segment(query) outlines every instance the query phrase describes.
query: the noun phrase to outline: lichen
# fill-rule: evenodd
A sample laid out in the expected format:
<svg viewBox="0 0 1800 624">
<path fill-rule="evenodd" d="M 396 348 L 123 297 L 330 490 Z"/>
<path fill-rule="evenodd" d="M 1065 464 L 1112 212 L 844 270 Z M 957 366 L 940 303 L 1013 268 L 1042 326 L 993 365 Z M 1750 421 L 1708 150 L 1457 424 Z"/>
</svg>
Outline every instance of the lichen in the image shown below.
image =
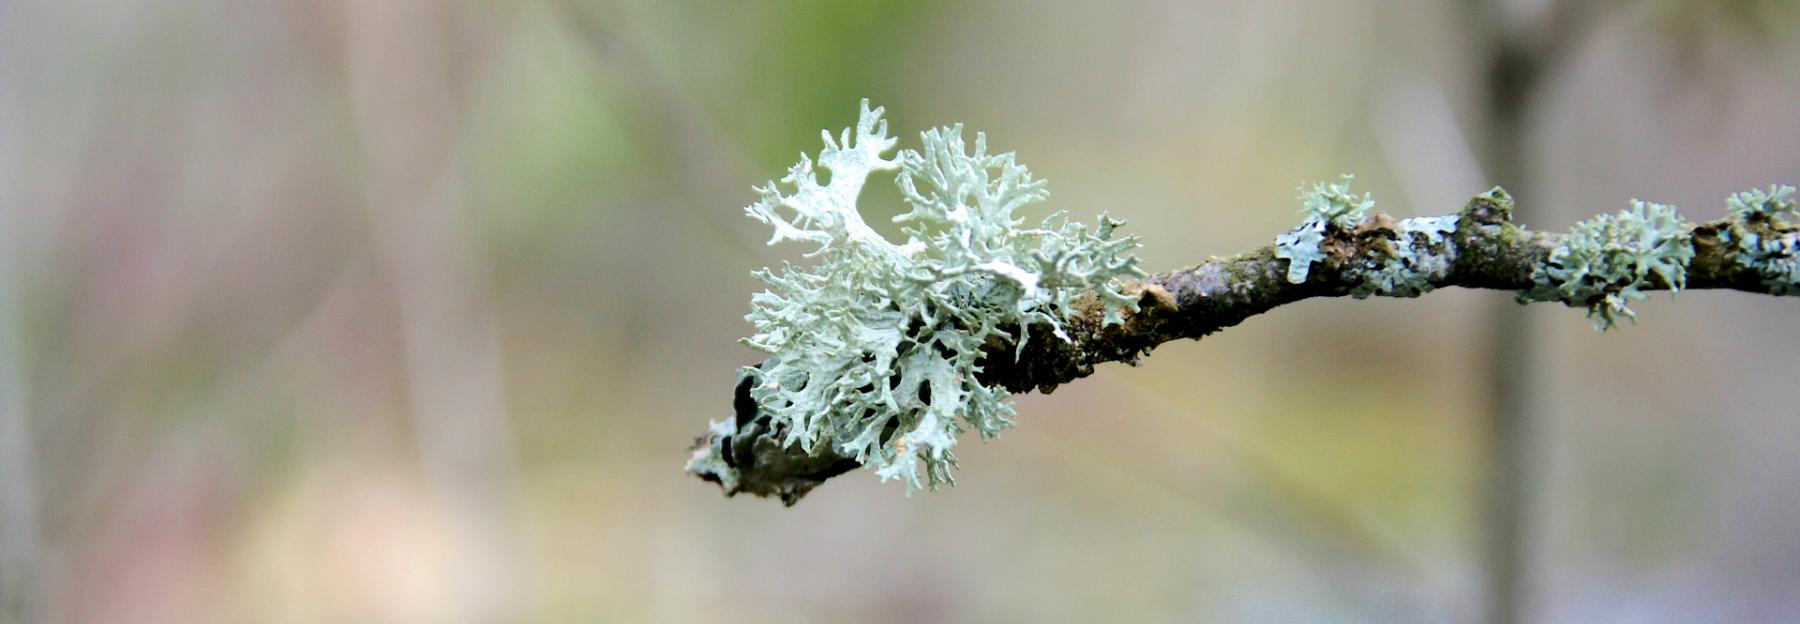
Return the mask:
<svg viewBox="0 0 1800 624">
<path fill-rule="evenodd" d="M 1734 194 L 1726 200 L 1732 216 L 1727 227 L 1718 232 L 1722 241 L 1732 246 L 1737 262 L 1756 270 L 1775 295 L 1800 296 L 1800 234 L 1783 216 L 1796 214 L 1796 203 L 1792 198 L 1796 188 L 1789 186 L 1771 186 L 1767 191 L 1755 189 Z"/>
<path fill-rule="evenodd" d="M 1321 248 L 1328 228 L 1351 228 L 1362 222 L 1375 203 L 1367 193 L 1359 198 L 1349 191 L 1353 176 L 1346 174 L 1336 183 L 1316 183 L 1309 189 L 1302 187 L 1300 198 L 1302 205 L 1301 213 L 1307 217 L 1300 226 L 1276 237 L 1276 257 L 1288 260 L 1287 281 L 1297 284 L 1305 282 L 1312 264 L 1326 257 Z"/>
<path fill-rule="evenodd" d="M 1455 249 L 1447 244 L 1448 236 L 1456 231 L 1459 216 L 1406 218 L 1392 228 L 1375 231 L 1383 240 L 1376 253 L 1368 254 L 1351 267 L 1350 275 L 1360 283 L 1351 291 L 1352 296 L 1361 299 L 1372 295 L 1396 297 L 1416 297 L 1434 289 L 1433 280 L 1445 278 L 1454 263 Z"/>
<path fill-rule="evenodd" d="M 1578 223 L 1532 271 L 1534 287 L 1518 295 L 1521 302 L 1558 300 L 1572 307 L 1586 306 L 1596 329 L 1602 331 L 1616 326 L 1620 318 L 1637 319 L 1628 303 L 1646 298 L 1645 290 L 1662 287 L 1676 293 L 1686 286 L 1687 266 L 1695 254 L 1689 233 L 1693 226 L 1681 219 L 1672 206 L 1632 199 L 1630 208 L 1613 215 L 1603 215 Z"/>
<path fill-rule="evenodd" d="M 1321 249 L 1325 225 L 1323 221 L 1309 220 L 1295 229 L 1277 236 L 1275 256 L 1289 261 L 1286 278 L 1290 283 L 1299 284 L 1305 282 L 1313 263 L 1322 260 L 1325 256 Z"/>
<path fill-rule="evenodd" d="M 1314 263 L 1328 259 L 1326 240 L 1353 241 L 1364 250 L 1359 253 L 1341 253 L 1338 261 L 1344 278 L 1355 282 L 1349 293 L 1359 299 L 1373 296 L 1416 297 L 1433 289 L 1432 280 L 1445 278 L 1454 263 L 1455 250 L 1447 235 L 1455 232 L 1460 219 L 1456 215 L 1395 221 L 1384 215 L 1369 216 L 1375 204 L 1370 194 L 1355 195 L 1349 188 L 1354 176 L 1345 175 L 1336 183 L 1317 183 L 1301 190 L 1303 224 L 1276 237 L 1275 257 L 1288 260 L 1286 281 L 1296 284 L 1305 283 Z"/>
<path fill-rule="evenodd" d="M 1791 198 L 1796 191 L 1795 187 L 1783 185 L 1771 185 L 1768 190 L 1754 189 L 1733 194 L 1727 200 L 1728 208 L 1734 218 L 1745 222 L 1764 220 L 1787 224 L 1779 218 L 1784 214 L 1790 214 L 1796 212 L 1796 202 Z"/>
<path fill-rule="evenodd" d="M 1300 198 L 1302 202 L 1302 213 L 1308 215 L 1309 220 L 1319 220 L 1341 228 L 1349 228 L 1361 223 L 1375 204 L 1370 194 L 1366 193 L 1359 198 L 1350 191 L 1350 185 L 1355 176 L 1345 173 L 1337 183 L 1315 183 L 1311 189 L 1303 189 Z"/>
<path fill-rule="evenodd" d="M 1010 341 L 1023 349 L 1031 326 L 1042 324 L 1061 340 L 1077 294 L 1095 292 L 1108 320 L 1118 322 L 1124 310 L 1136 310 L 1136 301 L 1120 292 L 1118 278 L 1144 275 L 1128 251 L 1138 245 L 1136 238 L 1111 238 L 1120 222 L 1102 217 L 1093 230 L 1056 213 L 1032 229 L 1014 211 L 1046 197 L 1047 188 L 1009 153 L 989 154 L 985 135 L 977 133 L 971 153 L 959 125 L 923 132 L 921 149 L 882 156 L 896 145 L 878 108 L 870 109 L 865 99 L 857 126 L 833 138 L 827 131 L 817 163 L 831 172 L 828 184 L 818 183 L 811 159 L 804 155 L 780 182 L 758 187 L 761 199 L 747 208 L 748 215 L 773 227 L 772 244 L 788 239 L 813 243 L 816 265 L 755 273 L 770 289 L 754 295 L 748 319 L 756 331 L 743 342 L 770 355 L 760 368 L 744 369 L 754 380 L 750 394 L 782 445 L 797 445 L 810 454 L 822 448 L 874 468 L 883 480 L 899 478 L 910 491 L 952 482 L 953 448 L 966 427 L 989 439 L 1013 424 L 1014 411 L 1003 388 L 980 381 L 978 361 L 990 340 Z M 855 204 L 869 175 L 892 170 L 911 211 L 896 218 L 909 240 L 896 245 L 866 226 Z"/>
</svg>

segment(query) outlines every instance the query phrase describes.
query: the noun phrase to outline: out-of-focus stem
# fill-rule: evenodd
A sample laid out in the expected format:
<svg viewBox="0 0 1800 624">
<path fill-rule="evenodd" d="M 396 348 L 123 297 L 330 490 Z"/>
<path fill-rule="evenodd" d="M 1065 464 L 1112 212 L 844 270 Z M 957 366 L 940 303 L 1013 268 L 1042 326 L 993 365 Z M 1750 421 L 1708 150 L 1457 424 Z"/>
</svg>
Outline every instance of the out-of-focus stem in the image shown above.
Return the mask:
<svg viewBox="0 0 1800 624">
<path fill-rule="evenodd" d="M 1530 316 L 1518 314 L 1509 301 L 1495 300 L 1490 306 L 1488 324 L 1488 408 L 1484 420 L 1487 445 L 1480 477 L 1481 566 L 1484 589 L 1484 623 L 1511 624 L 1520 621 L 1528 599 L 1524 578 L 1529 537 L 1526 529 L 1534 502 L 1531 460 L 1535 450 L 1532 422 L 1538 396 L 1531 375 L 1540 357 Z M 1482 165 L 1490 180 L 1529 195 L 1537 190 L 1530 176 L 1524 143 L 1542 82 L 1584 36 L 1598 14 L 1597 2 L 1562 0 L 1544 11 L 1540 19 L 1510 24 L 1505 0 L 1474 0 L 1467 5 L 1472 31 L 1490 33 L 1481 62 L 1485 89 L 1481 119 L 1474 133 L 1482 147 Z M 1528 210 L 1519 212 L 1520 218 L 1541 216 Z"/>
</svg>

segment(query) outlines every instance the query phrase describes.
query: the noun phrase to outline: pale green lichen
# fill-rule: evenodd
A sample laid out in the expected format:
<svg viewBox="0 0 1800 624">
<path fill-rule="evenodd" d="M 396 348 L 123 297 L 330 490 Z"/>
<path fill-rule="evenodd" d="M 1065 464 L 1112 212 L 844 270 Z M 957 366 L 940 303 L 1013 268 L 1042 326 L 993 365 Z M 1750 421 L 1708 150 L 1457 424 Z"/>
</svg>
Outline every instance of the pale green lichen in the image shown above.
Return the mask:
<svg viewBox="0 0 1800 624">
<path fill-rule="evenodd" d="M 1352 277 L 1361 281 L 1350 293 L 1360 299 L 1373 295 L 1396 297 L 1416 297 L 1434 289 L 1433 280 L 1445 278 L 1454 263 L 1454 248 L 1447 244 L 1447 235 L 1455 232 L 1459 219 L 1457 215 L 1410 218 L 1399 222 L 1378 253 L 1369 255 L 1351 268 Z"/>
<path fill-rule="evenodd" d="M 1719 231 L 1720 239 L 1737 251 L 1735 260 L 1746 266 L 1754 267 L 1774 294 L 1791 296 L 1800 295 L 1800 234 L 1783 216 L 1796 214 L 1796 203 L 1792 198 L 1796 188 L 1789 186 L 1771 186 L 1767 191 L 1755 189 L 1734 194 L 1726 201 L 1732 215 L 1729 226 Z"/>
<path fill-rule="evenodd" d="M 1305 221 L 1295 229 L 1277 236 L 1275 256 L 1289 261 L 1287 280 L 1291 283 L 1304 283 L 1313 263 L 1324 258 L 1321 247 L 1327 227 L 1351 228 L 1362 222 L 1375 203 L 1368 193 L 1359 198 L 1349 191 L 1353 176 L 1346 174 L 1336 183 L 1316 183 L 1310 190 L 1303 187 L 1300 197 Z"/>
<path fill-rule="evenodd" d="M 1796 210 L 1796 202 L 1792 197 L 1796 191 L 1795 187 L 1783 185 L 1771 185 L 1768 190 L 1754 189 L 1733 194 L 1727 200 L 1728 207 L 1733 217 L 1741 221 L 1778 220 L 1783 214 L 1793 214 Z"/>
<path fill-rule="evenodd" d="M 1578 223 L 1533 270 L 1534 288 L 1519 294 L 1520 301 L 1560 301 L 1570 306 L 1586 306 L 1596 329 L 1602 331 L 1616 326 L 1620 318 L 1636 319 L 1628 303 L 1646 298 L 1645 290 L 1662 287 L 1676 293 L 1686 286 L 1686 270 L 1695 253 L 1689 234 L 1693 226 L 1681 219 L 1672 206 L 1632 199 L 1630 208 L 1613 215 L 1603 215 Z"/>
<path fill-rule="evenodd" d="M 1415 297 L 1433 289 L 1432 280 L 1445 277 L 1453 264 L 1453 246 L 1447 244 L 1446 235 L 1455 231 L 1459 217 L 1451 216 L 1406 219 L 1388 227 L 1380 227 L 1381 219 L 1360 235 L 1371 244 L 1370 252 L 1344 260 L 1344 276 L 1358 283 L 1349 293 L 1358 299 L 1373 296 Z M 1362 226 L 1376 203 L 1370 194 L 1355 195 L 1349 188 L 1354 176 L 1344 175 L 1337 183 L 1317 183 L 1301 192 L 1302 214 L 1306 217 L 1301 226 L 1277 236 L 1274 256 L 1288 260 L 1286 279 L 1291 283 L 1304 283 L 1311 272 L 1312 265 L 1326 257 L 1322 246 L 1328 234 L 1343 235 Z"/>
<path fill-rule="evenodd" d="M 988 439 L 1014 423 L 1005 389 L 979 381 L 977 363 L 990 340 L 1012 341 L 1022 348 L 1028 337 L 1022 329 L 1041 322 L 1060 338 L 1079 294 L 1094 291 L 1110 321 L 1137 305 L 1120 292 L 1117 277 L 1144 275 L 1128 252 L 1138 244 L 1135 238 L 1111 239 L 1118 222 L 1102 217 L 1093 231 L 1056 213 L 1032 229 L 1014 211 L 1047 195 L 1045 186 L 1009 153 L 988 154 L 985 136 L 978 132 L 971 154 L 958 125 L 922 133 L 922 148 L 882 157 L 895 144 L 878 109 L 865 102 L 856 128 L 826 139 L 817 163 L 831 172 L 828 184 L 820 184 L 806 155 L 781 180 L 792 192 L 772 182 L 758 189 L 763 198 L 747 208 L 748 215 L 775 228 L 771 243 L 793 239 L 817 244 L 815 266 L 756 272 L 770 290 L 753 295 L 749 320 L 756 331 L 743 342 L 771 355 L 761 367 L 745 369 L 755 380 L 750 395 L 787 443 L 811 453 L 822 447 L 876 469 L 882 479 L 901 478 L 911 490 L 952 482 L 953 447 L 966 425 Z M 895 245 L 868 227 L 857 210 L 857 197 L 870 174 L 897 170 L 898 187 L 913 210 L 899 217 L 908 242 Z"/>
<path fill-rule="evenodd" d="M 1274 255 L 1289 261 L 1286 279 L 1291 283 L 1297 284 L 1304 283 L 1314 262 L 1325 259 L 1321 247 L 1323 240 L 1324 222 L 1310 219 L 1297 228 L 1276 237 L 1276 248 Z"/>
</svg>

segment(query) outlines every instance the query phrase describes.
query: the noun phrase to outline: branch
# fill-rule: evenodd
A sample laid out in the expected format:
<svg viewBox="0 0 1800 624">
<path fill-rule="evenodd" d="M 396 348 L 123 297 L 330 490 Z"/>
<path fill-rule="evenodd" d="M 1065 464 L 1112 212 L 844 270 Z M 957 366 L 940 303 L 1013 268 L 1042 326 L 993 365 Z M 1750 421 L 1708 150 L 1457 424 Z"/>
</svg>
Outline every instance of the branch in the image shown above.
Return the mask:
<svg viewBox="0 0 1800 624">
<path fill-rule="evenodd" d="M 1632 315 L 1622 303 L 1645 290 L 1724 289 L 1771 295 L 1800 294 L 1793 262 L 1797 227 L 1772 216 L 1793 206 L 1776 191 L 1732 217 L 1690 227 L 1684 224 L 1660 242 L 1683 251 L 1675 276 L 1648 270 L 1645 261 L 1609 238 L 1594 252 L 1639 272 L 1631 280 L 1597 279 L 1602 274 L 1575 271 L 1570 254 L 1603 227 L 1606 235 L 1633 235 L 1631 212 L 1587 222 L 1565 235 L 1534 232 L 1513 223 L 1513 200 L 1499 188 L 1472 199 L 1453 219 L 1428 220 L 1455 224 L 1455 230 L 1429 237 L 1380 212 L 1349 225 L 1320 222 L 1319 256 L 1297 282 L 1279 242 L 1238 255 L 1148 277 L 1123 289 L 1138 301 L 1139 311 L 1107 326 L 1098 297 L 1085 298 L 1063 328 L 1069 340 L 1057 339 L 1047 325 L 1034 325 L 1022 352 L 1010 341 L 995 339 L 982 353 L 980 380 L 1015 393 L 1037 390 L 1048 394 L 1060 385 L 1092 374 L 1099 363 L 1137 361 L 1157 346 L 1176 339 L 1198 339 L 1285 304 L 1318 297 L 1415 296 L 1436 288 L 1453 287 L 1520 291 L 1519 302 L 1554 301 L 1588 308 L 1600 329 L 1612 326 L 1617 314 Z M 777 497 L 791 506 L 818 484 L 861 465 L 822 444 L 811 453 L 777 443 L 784 436 L 750 397 L 751 382 L 747 376 L 738 384 L 734 404 L 736 418 L 697 438 L 688 470 L 699 478 L 721 484 L 728 496 L 740 493 Z M 1417 283 L 1372 287 L 1372 276 L 1394 268 L 1409 246 L 1421 257 L 1443 260 L 1433 268 L 1416 271 Z M 1733 199 L 1735 209 L 1755 199 L 1742 193 Z M 1754 249 L 1775 249 L 1758 257 Z"/>
</svg>

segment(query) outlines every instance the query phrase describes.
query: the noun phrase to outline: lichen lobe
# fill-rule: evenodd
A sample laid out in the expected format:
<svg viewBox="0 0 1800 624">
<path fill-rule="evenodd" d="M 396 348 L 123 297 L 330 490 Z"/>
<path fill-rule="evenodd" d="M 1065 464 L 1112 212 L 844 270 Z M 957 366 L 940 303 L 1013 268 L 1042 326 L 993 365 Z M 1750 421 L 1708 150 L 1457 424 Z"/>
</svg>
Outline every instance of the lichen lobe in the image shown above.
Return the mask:
<svg viewBox="0 0 1800 624">
<path fill-rule="evenodd" d="M 915 490 L 953 483 L 954 447 L 966 429 L 990 439 L 1014 424 L 1009 390 L 982 378 L 993 344 L 1010 344 L 1015 361 L 1036 342 L 1073 342 L 1075 332 L 1093 333 L 1085 324 L 1114 325 L 1138 311 L 1146 293 L 1121 293 L 1120 279 L 1143 276 L 1130 252 L 1137 239 L 1112 236 L 1122 222 L 1102 216 L 1092 228 L 1058 213 L 1029 228 L 1015 210 L 1046 198 L 1048 189 L 1009 153 L 990 153 L 983 133 L 967 144 L 960 125 L 921 132 L 921 147 L 884 155 L 896 146 L 880 114 L 865 101 L 856 127 L 826 138 L 817 162 L 832 173 L 829 182 L 821 184 L 805 154 L 781 181 L 758 187 L 762 197 L 745 211 L 775 229 L 771 243 L 790 240 L 813 244 L 816 264 L 756 273 L 770 288 L 753 296 L 749 319 L 756 331 L 743 342 L 770 355 L 761 366 L 744 369 L 751 399 L 768 419 L 751 439 L 747 428 L 720 437 L 720 451 L 772 444 L 791 458 L 849 458 Z M 896 245 L 865 225 L 856 201 L 870 175 L 894 170 L 895 181 L 911 210 L 896 218 L 908 240 Z M 752 490 L 743 466 L 715 465 L 699 455 L 690 465 L 709 471 L 728 489 Z M 1147 301 L 1160 307 L 1167 303 L 1150 292 Z"/>
</svg>

